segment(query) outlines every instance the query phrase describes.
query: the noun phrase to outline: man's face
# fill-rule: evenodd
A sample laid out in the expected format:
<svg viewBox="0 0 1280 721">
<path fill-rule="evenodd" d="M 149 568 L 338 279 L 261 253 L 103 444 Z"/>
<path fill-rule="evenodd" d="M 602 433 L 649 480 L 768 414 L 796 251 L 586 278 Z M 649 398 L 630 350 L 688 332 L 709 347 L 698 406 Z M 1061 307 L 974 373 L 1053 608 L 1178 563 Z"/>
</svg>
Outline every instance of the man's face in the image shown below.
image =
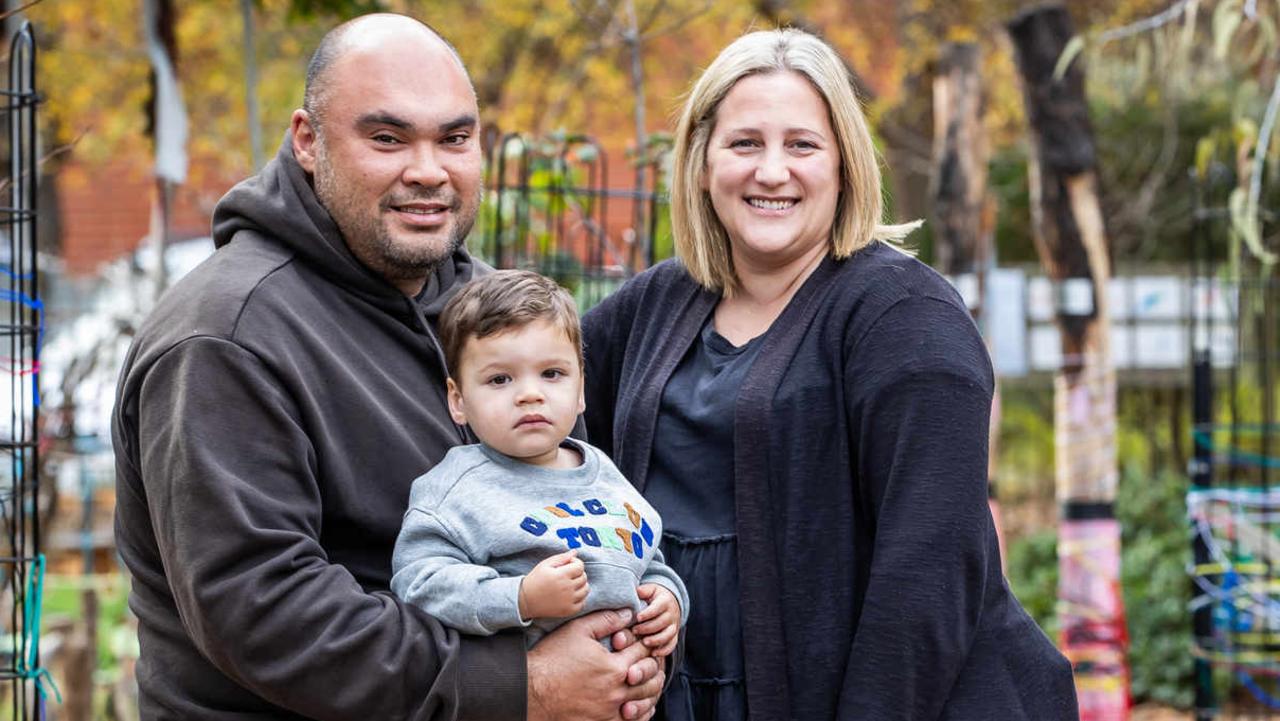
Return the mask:
<svg viewBox="0 0 1280 721">
<path fill-rule="evenodd" d="M 386 38 L 371 48 L 350 48 L 329 67 L 320 128 L 304 113 L 294 118 L 295 153 L 302 167 L 313 174 L 316 195 L 335 221 L 354 256 L 410 296 L 419 292 L 434 266 L 451 255 L 465 239 L 475 221 L 481 190 L 481 154 L 478 133 L 478 112 L 473 92 L 460 66 L 443 45 L 412 36 Z"/>
</svg>

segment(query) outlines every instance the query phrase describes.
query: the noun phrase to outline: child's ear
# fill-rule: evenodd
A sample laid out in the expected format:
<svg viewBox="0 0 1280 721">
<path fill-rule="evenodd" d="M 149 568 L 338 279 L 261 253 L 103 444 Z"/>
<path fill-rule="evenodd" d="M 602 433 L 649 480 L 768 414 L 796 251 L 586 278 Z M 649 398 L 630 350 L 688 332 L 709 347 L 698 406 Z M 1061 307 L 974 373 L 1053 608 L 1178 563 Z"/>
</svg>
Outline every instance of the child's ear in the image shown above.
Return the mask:
<svg viewBox="0 0 1280 721">
<path fill-rule="evenodd" d="M 466 425 L 467 421 L 465 411 L 464 401 L 458 386 L 452 377 L 446 379 L 447 389 L 447 397 L 450 415 L 454 422 L 460 425 Z"/>
</svg>

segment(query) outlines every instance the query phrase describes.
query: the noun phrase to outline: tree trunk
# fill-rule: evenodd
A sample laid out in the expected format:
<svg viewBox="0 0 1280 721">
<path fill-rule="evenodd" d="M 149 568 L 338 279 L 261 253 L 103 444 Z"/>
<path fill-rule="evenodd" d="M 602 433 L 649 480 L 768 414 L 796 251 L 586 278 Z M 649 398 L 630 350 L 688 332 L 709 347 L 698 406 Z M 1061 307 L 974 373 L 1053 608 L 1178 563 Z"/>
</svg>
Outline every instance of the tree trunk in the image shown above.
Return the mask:
<svg viewBox="0 0 1280 721">
<path fill-rule="evenodd" d="M 1034 238 L 1042 263 L 1057 289 L 1057 319 L 1062 341 L 1062 364 L 1055 378 L 1056 488 L 1062 519 L 1059 530 L 1059 614 L 1062 645 L 1075 670 L 1082 721 L 1126 720 L 1128 712 L 1127 636 L 1119 583 L 1120 530 L 1114 514 L 1117 481 L 1115 437 L 1116 380 L 1109 347 L 1110 328 L 1106 291 L 1110 273 L 1109 247 L 1098 198 L 1095 145 L 1087 114 L 1081 61 L 1076 60 L 1062 78 L 1054 79 L 1055 65 L 1074 32 L 1069 16 L 1061 5 L 1035 7 L 1014 17 L 1007 26 L 1015 47 L 1029 119 L 1031 142 L 1028 171 Z"/>
<path fill-rule="evenodd" d="M 931 187 L 935 264 L 947 275 L 974 273 L 979 269 L 979 256 L 984 255 L 983 210 L 986 201 L 988 146 L 982 122 L 982 97 L 979 47 L 972 43 L 949 43 L 941 49 L 933 84 L 934 122 L 934 164 Z"/>
<path fill-rule="evenodd" d="M 152 139 L 157 163 L 155 195 L 152 207 L 151 242 L 155 252 L 153 272 L 154 295 L 157 299 L 167 287 L 168 281 L 164 259 L 170 235 L 172 198 L 175 179 L 167 176 L 159 167 L 165 141 L 164 134 L 171 131 L 162 120 L 162 104 L 163 100 L 161 87 L 162 79 L 156 66 L 157 59 L 153 55 L 150 76 L 150 93 L 147 104 L 148 132 Z M 176 9 L 172 0 L 145 0 L 144 22 L 148 23 L 148 49 L 150 54 L 152 37 L 157 42 L 176 82 L 178 62 L 176 26 Z"/>
<path fill-rule="evenodd" d="M 253 0 L 241 0 L 241 11 L 243 30 L 243 52 L 245 68 L 246 116 L 250 142 L 251 173 L 256 173 L 262 168 L 264 161 L 260 116 L 258 100 L 258 69 L 255 36 L 255 24 Z"/>
<path fill-rule="evenodd" d="M 987 190 L 988 143 L 983 122 L 984 101 L 981 83 L 980 47 L 973 43 L 948 43 L 941 50 L 933 82 L 934 140 L 930 189 L 934 260 L 940 271 L 952 277 L 971 276 L 976 280 L 977 296 L 965 299 L 985 335 L 986 329 L 982 321 L 985 297 L 985 276 L 992 259 L 993 201 Z M 990 507 L 1000 541 L 1002 562 L 1005 548 L 995 484 L 999 413 L 999 392 L 993 399 L 988 475 Z"/>
</svg>

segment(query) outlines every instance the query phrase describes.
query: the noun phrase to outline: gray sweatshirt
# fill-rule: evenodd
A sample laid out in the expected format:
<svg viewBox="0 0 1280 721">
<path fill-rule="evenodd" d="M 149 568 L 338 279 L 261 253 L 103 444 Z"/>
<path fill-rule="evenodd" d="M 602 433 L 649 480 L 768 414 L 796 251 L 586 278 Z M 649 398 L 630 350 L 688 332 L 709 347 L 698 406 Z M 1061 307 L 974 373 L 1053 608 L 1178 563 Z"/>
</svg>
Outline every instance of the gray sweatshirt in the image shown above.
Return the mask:
<svg viewBox="0 0 1280 721">
<path fill-rule="evenodd" d="M 391 586 L 396 595 L 463 633 L 485 635 L 524 625 L 529 646 L 568 619 L 533 619 L 531 624 L 521 620 L 517 604 L 521 580 L 538 562 L 554 554 L 575 548 L 584 562 L 590 589 L 582 614 L 605 609 L 629 608 L 638 612 L 643 606 L 635 590 L 640 583 L 655 583 L 669 589 L 681 604 L 681 625 L 688 617 L 689 601 L 683 582 L 665 563 L 657 545 L 662 533 L 661 519 L 600 450 L 573 439 L 566 440 L 583 454 L 584 462 L 575 469 L 548 469 L 520 462 L 482 444 L 454 447 L 437 466 L 413 482 L 409 505 L 394 549 Z"/>
</svg>

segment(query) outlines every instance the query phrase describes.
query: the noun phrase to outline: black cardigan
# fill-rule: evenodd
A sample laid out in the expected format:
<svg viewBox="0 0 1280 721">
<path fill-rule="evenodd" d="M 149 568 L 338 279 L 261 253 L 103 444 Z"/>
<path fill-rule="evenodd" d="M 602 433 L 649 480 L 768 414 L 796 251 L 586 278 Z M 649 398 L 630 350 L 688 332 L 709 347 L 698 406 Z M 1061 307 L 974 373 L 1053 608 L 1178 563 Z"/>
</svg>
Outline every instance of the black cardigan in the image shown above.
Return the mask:
<svg viewBox="0 0 1280 721">
<path fill-rule="evenodd" d="M 925 265 L 878 242 L 842 262 L 827 258 L 806 280 L 774 325 L 738 395 L 735 418 L 736 505 L 748 700 L 752 719 L 908 719 L 1065 721 L 1078 718 L 1070 666 L 1013 598 L 1003 578 L 986 492 L 988 429 L 993 377 L 986 349 L 960 298 L 944 280 Z M 588 435 L 643 492 L 661 391 L 719 299 L 698 286 L 676 261 L 667 261 L 639 275 L 584 317 Z"/>
</svg>

